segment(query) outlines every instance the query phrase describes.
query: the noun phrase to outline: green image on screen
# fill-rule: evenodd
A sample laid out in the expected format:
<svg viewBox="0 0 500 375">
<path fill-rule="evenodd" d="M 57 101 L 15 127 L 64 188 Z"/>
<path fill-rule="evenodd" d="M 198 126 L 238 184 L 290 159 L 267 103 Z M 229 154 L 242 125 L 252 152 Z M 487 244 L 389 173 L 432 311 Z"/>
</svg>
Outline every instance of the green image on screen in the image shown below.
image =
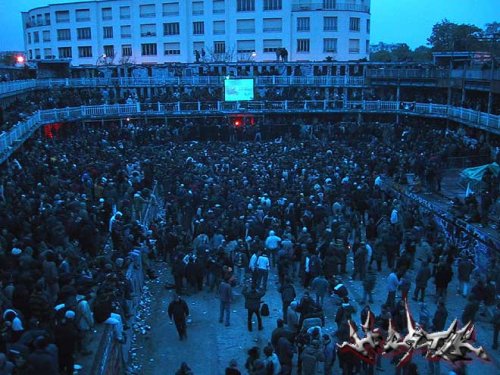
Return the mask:
<svg viewBox="0 0 500 375">
<path fill-rule="evenodd" d="M 248 101 L 254 99 L 254 79 L 227 79 L 224 81 L 225 95 L 225 101 Z"/>
</svg>

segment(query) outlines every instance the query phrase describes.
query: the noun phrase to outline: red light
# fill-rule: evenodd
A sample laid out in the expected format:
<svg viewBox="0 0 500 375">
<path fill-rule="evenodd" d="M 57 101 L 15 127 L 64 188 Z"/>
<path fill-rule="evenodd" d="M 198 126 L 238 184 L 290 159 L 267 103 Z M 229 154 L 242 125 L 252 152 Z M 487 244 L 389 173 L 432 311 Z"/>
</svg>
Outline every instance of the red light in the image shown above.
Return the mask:
<svg viewBox="0 0 500 375">
<path fill-rule="evenodd" d="M 236 120 L 234 124 L 236 125 L 234 126 L 240 126 L 240 124 L 241 124 L 239 120 Z"/>
<path fill-rule="evenodd" d="M 18 56 L 17 57 L 16 59 L 17 63 L 21 64 L 25 62 L 25 60 L 24 56 L 20 56 L 22 55 Z"/>
</svg>

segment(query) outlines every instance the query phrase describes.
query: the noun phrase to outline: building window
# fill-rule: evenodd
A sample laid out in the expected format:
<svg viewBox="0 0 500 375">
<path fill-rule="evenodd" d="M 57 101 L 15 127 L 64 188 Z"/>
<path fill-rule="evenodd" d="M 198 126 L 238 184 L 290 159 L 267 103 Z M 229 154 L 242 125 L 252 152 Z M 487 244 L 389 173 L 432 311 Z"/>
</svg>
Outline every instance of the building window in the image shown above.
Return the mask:
<svg viewBox="0 0 500 375">
<path fill-rule="evenodd" d="M 115 54 L 114 51 L 114 46 L 112 45 L 104 45 L 103 48 L 104 52 L 104 56 L 105 54 L 107 58 L 113 58 Z"/>
<path fill-rule="evenodd" d="M 44 16 L 44 23 L 46 26 L 51 25 L 51 22 L 50 13 L 45 13 Z"/>
<path fill-rule="evenodd" d="M 156 17 L 155 4 L 147 4 L 145 5 L 140 5 L 140 17 L 143 18 L 152 18 Z"/>
<path fill-rule="evenodd" d="M 255 40 L 238 40 L 237 43 L 237 53 L 242 53 L 244 54 L 251 53 L 255 52 Z"/>
<path fill-rule="evenodd" d="M 263 32 L 282 32 L 282 19 L 280 18 L 264 18 L 263 21 Z"/>
<path fill-rule="evenodd" d="M 240 19 L 238 20 L 237 21 L 237 34 L 242 34 L 255 33 L 255 20 L 253 19 Z"/>
<path fill-rule="evenodd" d="M 216 35 L 224 35 L 225 33 L 225 21 L 214 21 L 213 24 L 213 34 Z"/>
<path fill-rule="evenodd" d="M 204 33 L 204 22 L 200 21 L 196 22 L 193 22 L 193 35 L 203 35 Z"/>
<path fill-rule="evenodd" d="M 39 43 L 40 39 L 39 41 L 39 32 L 35 32 L 34 31 L 33 36 L 34 43 Z"/>
<path fill-rule="evenodd" d="M 28 57 L 30 60 L 33 59 L 33 52 L 34 51 L 30 50 L 28 52 Z"/>
<path fill-rule="evenodd" d="M 181 51 L 180 50 L 180 43 L 178 42 L 173 42 L 169 43 L 164 43 L 164 55 L 180 55 Z"/>
<path fill-rule="evenodd" d="M 338 31 L 338 18 L 336 17 L 324 17 L 324 31 Z"/>
<path fill-rule="evenodd" d="M 203 15 L 204 13 L 204 2 L 202 1 L 193 1 L 192 4 L 192 15 Z"/>
<path fill-rule="evenodd" d="M 336 9 L 336 0 L 323 0 L 323 9 L 326 10 L 332 10 Z"/>
<path fill-rule="evenodd" d="M 41 59 L 41 54 L 40 49 L 35 49 L 35 59 Z"/>
<path fill-rule="evenodd" d="M 87 27 L 89 28 L 78 28 L 77 31 L 77 39 L 80 40 L 87 40 L 91 39 L 91 28 Z"/>
<path fill-rule="evenodd" d="M 31 44 L 32 42 L 32 38 L 31 33 L 27 33 L 27 36 L 28 44 Z"/>
<path fill-rule="evenodd" d="M 71 40 L 71 34 L 70 29 L 58 29 L 57 32 L 57 40 L 60 41 L 67 41 Z"/>
<path fill-rule="evenodd" d="M 132 45 L 128 44 L 124 44 L 126 45 L 122 45 L 122 56 L 124 57 L 128 57 L 132 56 Z"/>
<path fill-rule="evenodd" d="M 367 19 L 366 22 L 366 27 L 367 33 L 370 33 L 370 19 Z"/>
<path fill-rule="evenodd" d="M 67 23 L 71 20 L 70 19 L 69 11 L 57 11 L 55 12 L 56 16 L 56 23 Z"/>
<path fill-rule="evenodd" d="M 125 25 L 121 26 L 121 38 L 124 39 L 131 38 L 131 25 Z"/>
<path fill-rule="evenodd" d="M 142 56 L 156 56 L 157 54 L 157 44 L 155 43 L 148 43 L 144 44 L 141 44 L 141 52 Z"/>
<path fill-rule="evenodd" d="M 336 53 L 337 51 L 337 39 L 335 38 L 327 38 L 323 39 L 323 52 L 328 53 Z"/>
<path fill-rule="evenodd" d="M 297 39 L 297 52 L 308 53 L 310 50 L 310 40 L 308 39 Z"/>
<path fill-rule="evenodd" d="M 237 0 L 237 11 L 239 12 L 250 11 L 254 11 L 255 9 L 255 0 Z"/>
<path fill-rule="evenodd" d="M 226 52 L 225 46 L 225 42 L 223 41 L 215 41 L 214 44 L 214 54 L 222 54 Z"/>
<path fill-rule="evenodd" d="M 360 40 L 358 39 L 349 39 L 349 53 L 359 53 L 360 51 Z"/>
<path fill-rule="evenodd" d="M 90 21 L 90 10 L 88 9 L 77 9 L 76 12 L 76 21 L 79 22 L 85 22 Z"/>
<path fill-rule="evenodd" d="M 179 14 L 179 2 L 172 2 L 168 3 L 163 3 L 162 7 L 163 11 L 163 16 L 178 16 Z"/>
<path fill-rule="evenodd" d="M 43 30 L 43 42 L 49 42 L 51 41 L 50 32 L 49 30 L 45 30 L 44 32 Z"/>
<path fill-rule="evenodd" d="M 44 48 L 44 58 L 47 59 L 52 59 L 55 57 L 52 54 L 52 49 L 50 48 Z"/>
<path fill-rule="evenodd" d="M 282 8 L 282 0 L 264 0 L 264 2 L 263 7 L 264 11 L 273 10 L 281 10 Z"/>
<path fill-rule="evenodd" d="M 106 8 L 102 8 L 102 20 L 104 21 L 108 21 L 112 20 L 112 8 L 108 8 L 110 7 Z"/>
<path fill-rule="evenodd" d="M 213 14 L 224 14 L 225 12 L 225 1 L 223 0 L 213 0 Z"/>
<path fill-rule="evenodd" d="M 120 9 L 120 19 L 124 20 L 125 19 L 130 19 L 131 17 L 130 7 L 128 6 L 121 6 Z"/>
<path fill-rule="evenodd" d="M 355 17 L 351 17 L 350 20 L 350 25 L 349 30 L 352 31 L 360 31 L 360 18 Z"/>
<path fill-rule="evenodd" d="M 164 35 L 179 35 L 180 33 L 180 26 L 178 22 L 174 22 L 176 23 L 165 23 L 163 24 L 164 28 Z"/>
<path fill-rule="evenodd" d="M 66 58 L 72 58 L 72 48 L 70 47 L 59 47 L 58 50 L 59 58 L 63 59 Z"/>
<path fill-rule="evenodd" d="M 105 26 L 107 27 L 103 27 L 103 38 L 105 39 L 109 39 L 113 38 L 113 27 L 109 26 Z"/>
<path fill-rule="evenodd" d="M 194 42 L 193 45 L 193 51 L 197 51 L 201 53 L 203 51 L 204 51 L 205 44 L 202 40 L 201 42 Z"/>
<path fill-rule="evenodd" d="M 276 52 L 277 49 L 282 47 L 282 40 L 280 39 L 264 39 L 263 42 L 263 52 L 266 53 L 272 53 Z"/>
<path fill-rule="evenodd" d="M 80 46 L 79 48 L 78 46 L 79 57 L 82 58 L 91 58 L 92 56 L 92 47 L 90 46 Z"/>
<path fill-rule="evenodd" d="M 370 52 L 370 41 L 368 40 L 366 40 L 366 53 L 369 54 Z"/>
<path fill-rule="evenodd" d="M 156 36 L 156 24 L 141 24 L 141 37 L 152 37 Z"/>
<path fill-rule="evenodd" d="M 302 31 L 302 32 L 306 31 L 310 31 L 310 18 L 308 17 L 298 17 L 297 20 L 297 31 Z"/>
</svg>

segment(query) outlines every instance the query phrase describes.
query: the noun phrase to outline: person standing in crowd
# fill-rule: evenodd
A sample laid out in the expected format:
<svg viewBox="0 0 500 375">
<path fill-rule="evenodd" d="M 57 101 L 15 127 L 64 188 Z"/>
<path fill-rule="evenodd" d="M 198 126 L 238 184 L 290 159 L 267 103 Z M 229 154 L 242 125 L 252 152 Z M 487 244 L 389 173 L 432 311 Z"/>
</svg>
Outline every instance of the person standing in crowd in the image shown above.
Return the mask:
<svg viewBox="0 0 500 375">
<path fill-rule="evenodd" d="M 244 280 L 248 263 L 249 262 L 248 257 L 244 250 L 242 246 L 238 246 L 238 247 L 234 254 L 233 261 L 236 273 L 236 279 L 238 283 L 240 286 L 244 285 Z"/>
<path fill-rule="evenodd" d="M 375 289 L 376 281 L 376 274 L 374 269 L 369 268 L 366 273 L 366 276 L 363 281 L 363 298 L 361 302 L 361 304 L 365 304 L 368 299 L 368 303 L 373 303 L 373 290 Z"/>
<path fill-rule="evenodd" d="M 462 257 L 458 263 L 458 275 L 459 285 L 458 294 L 462 295 L 463 297 L 467 297 L 469 292 L 470 284 L 470 277 L 474 268 L 472 261 L 467 257 Z"/>
<path fill-rule="evenodd" d="M 264 252 L 257 258 L 255 266 L 257 274 L 257 278 L 256 285 L 259 289 L 267 290 L 267 285 L 270 268 L 270 264 L 269 259 L 267 253 Z"/>
<path fill-rule="evenodd" d="M 420 293 L 420 302 L 423 302 L 425 297 L 425 292 L 427 285 L 428 281 L 431 277 L 431 271 L 428 263 L 425 259 L 422 263 L 420 268 L 417 273 L 415 281 L 415 290 L 413 296 L 413 300 L 417 302 Z"/>
<path fill-rule="evenodd" d="M 246 285 L 242 292 L 242 293 L 245 298 L 245 307 L 247 310 L 247 323 L 248 331 L 251 332 L 252 330 L 252 318 L 254 314 L 257 316 L 258 323 L 258 327 L 259 331 L 263 329 L 262 318 L 260 312 L 261 298 L 265 295 L 265 291 L 257 291 L 253 285 L 249 291 Z"/>
<path fill-rule="evenodd" d="M 402 275 L 401 272 L 393 270 L 389 275 L 387 279 L 387 289 L 388 293 L 386 301 L 386 304 L 392 307 L 396 306 L 395 305 L 396 299 L 396 294 L 399 287 L 402 284 L 401 279 Z"/>
<path fill-rule="evenodd" d="M 432 332 L 439 332 L 444 331 L 448 315 L 448 312 L 446 308 L 444 300 L 440 299 L 438 303 L 436 311 L 432 320 Z M 441 375 L 441 369 L 439 361 L 428 361 L 428 367 L 430 375 Z"/>
<path fill-rule="evenodd" d="M 232 287 L 225 278 L 220 284 L 219 288 L 220 310 L 219 319 L 219 323 L 224 323 L 226 327 L 230 325 L 230 317 L 231 303 L 233 299 L 232 292 Z M 225 321 L 224 319 L 225 316 Z"/>
<path fill-rule="evenodd" d="M 174 321 L 180 340 L 187 339 L 187 324 L 186 320 L 189 315 L 189 309 L 187 303 L 177 294 L 170 303 L 168 307 L 168 315 L 171 321 Z"/>
<path fill-rule="evenodd" d="M 73 375 L 74 371 L 74 355 L 78 338 L 78 331 L 75 325 L 75 312 L 71 310 L 67 310 L 65 313 L 65 318 L 62 324 L 58 325 L 55 330 L 55 342 L 58 349 L 59 370 L 61 375 Z"/>
<path fill-rule="evenodd" d="M 494 350 L 498 349 L 498 338 L 500 330 L 500 302 L 497 302 L 495 310 L 493 316 L 492 320 L 493 326 L 493 340 L 492 347 Z"/>
<path fill-rule="evenodd" d="M 311 285 L 312 290 L 316 295 L 316 304 L 317 304 L 322 307 L 323 306 L 324 298 L 328 291 L 329 286 L 329 282 L 326 279 L 324 275 L 320 274 L 320 275 L 314 278 Z"/>
<path fill-rule="evenodd" d="M 290 305 L 294 300 L 296 296 L 296 292 L 292 282 L 287 276 L 284 280 L 284 285 L 280 286 L 279 291 L 281 295 L 282 303 L 283 319 L 286 325 L 287 324 L 288 315 L 288 309 Z"/>
<path fill-rule="evenodd" d="M 275 231 L 271 230 L 268 237 L 266 238 L 265 243 L 265 248 L 269 253 L 271 257 L 272 265 L 274 267 L 276 267 L 277 257 L 278 250 L 282 241 L 280 237 L 278 237 L 275 233 Z"/>
</svg>

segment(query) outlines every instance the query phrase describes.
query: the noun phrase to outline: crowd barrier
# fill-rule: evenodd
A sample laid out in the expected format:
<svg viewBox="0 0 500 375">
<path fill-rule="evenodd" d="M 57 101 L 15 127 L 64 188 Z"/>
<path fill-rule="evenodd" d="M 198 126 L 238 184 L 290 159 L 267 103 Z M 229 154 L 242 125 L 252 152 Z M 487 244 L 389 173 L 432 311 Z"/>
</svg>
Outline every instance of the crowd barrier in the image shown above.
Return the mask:
<svg viewBox="0 0 500 375">
<path fill-rule="evenodd" d="M 484 273 L 490 265 L 490 260 L 496 258 L 500 249 L 500 242 L 493 237 L 482 231 L 479 228 L 453 216 L 453 215 L 432 202 L 423 198 L 416 194 L 409 191 L 403 186 L 386 182 L 385 186 L 395 192 L 399 200 L 406 202 L 413 202 L 426 211 L 431 213 L 435 222 L 439 225 L 445 236 L 447 242 L 458 247 L 459 250 L 467 249 L 473 254 L 475 265 Z"/>
<path fill-rule="evenodd" d="M 121 344 L 114 338 L 113 331 L 109 325 L 105 325 L 98 348 L 98 351 L 89 375 L 120 375 L 124 373 L 129 361 L 129 353 L 131 346 L 131 338 L 129 334 L 125 343 Z M 126 278 L 130 281 L 132 288 L 132 299 L 129 303 L 129 310 L 133 317 L 135 318 L 141 297 L 145 280 L 143 258 L 147 255 L 145 251 L 139 248 L 131 252 L 129 256 L 132 260 L 126 272 Z M 157 201 L 152 197 L 149 200 L 144 210 L 144 214 L 140 224 L 147 226 L 159 213 Z M 157 193 L 157 182 L 155 181 L 153 186 L 152 193 L 153 196 Z M 132 325 L 133 321 L 128 324 Z"/>
</svg>

